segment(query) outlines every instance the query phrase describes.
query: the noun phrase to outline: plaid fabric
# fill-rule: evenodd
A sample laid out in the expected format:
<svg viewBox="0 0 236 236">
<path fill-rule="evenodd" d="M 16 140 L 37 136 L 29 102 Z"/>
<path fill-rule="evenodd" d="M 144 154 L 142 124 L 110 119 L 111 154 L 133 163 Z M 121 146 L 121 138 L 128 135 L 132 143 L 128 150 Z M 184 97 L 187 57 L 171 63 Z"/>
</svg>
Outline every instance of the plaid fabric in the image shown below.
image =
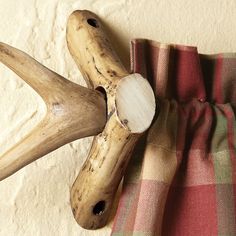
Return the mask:
<svg viewBox="0 0 236 236">
<path fill-rule="evenodd" d="M 135 40 L 131 42 L 132 70 L 139 73 L 149 79 L 155 91 L 159 106 L 159 112 L 149 132 L 137 146 L 124 180 L 124 188 L 119 204 L 112 231 L 113 236 L 127 235 L 142 236 L 160 235 L 169 236 L 212 236 L 216 235 L 225 236 L 236 235 L 236 121 L 235 117 L 236 107 L 236 54 L 200 55 L 196 48 L 176 45 L 167 45 L 147 40 Z"/>
</svg>

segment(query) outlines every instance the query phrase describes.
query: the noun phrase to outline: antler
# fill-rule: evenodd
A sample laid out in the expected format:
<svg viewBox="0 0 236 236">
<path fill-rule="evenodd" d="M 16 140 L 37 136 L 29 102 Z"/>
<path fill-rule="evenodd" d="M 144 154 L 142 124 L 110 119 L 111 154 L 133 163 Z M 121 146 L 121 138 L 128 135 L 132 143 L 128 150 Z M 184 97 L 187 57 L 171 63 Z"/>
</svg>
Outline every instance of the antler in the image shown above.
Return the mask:
<svg viewBox="0 0 236 236">
<path fill-rule="evenodd" d="M 88 11 L 76 11 L 70 16 L 67 26 L 67 37 L 68 47 L 75 61 L 87 82 L 92 88 L 102 87 L 106 93 L 107 99 L 107 123 L 102 133 L 95 137 L 89 155 L 72 187 L 71 194 L 71 205 L 76 221 L 83 227 L 89 229 L 93 229 L 105 226 L 112 208 L 114 197 L 129 160 L 134 146 L 141 134 L 149 128 L 155 113 L 155 100 L 153 92 L 146 79 L 138 74 L 129 75 L 113 50 L 104 32 L 103 26 L 96 15 Z"/>
<path fill-rule="evenodd" d="M 69 17 L 67 28 L 67 40 L 69 49 L 75 61 L 85 78 L 90 89 L 82 87 L 69 81 L 48 69 L 26 54 L 5 44 L 0 43 L 0 60 L 30 85 L 43 99 L 46 104 L 47 110 L 46 116 L 36 128 L 20 142 L 0 157 L 0 179 L 5 178 L 29 163 L 63 145 L 76 139 L 97 134 L 94 140 L 89 154 L 71 190 L 71 205 L 76 220 L 83 228 L 94 229 L 105 225 L 109 216 L 114 197 L 129 160 L 132 150 L 138 139 L 150 126 L 155 113 L 155 100 L 153 92 L 148 82 L 138 74 L 129 75 L 113 50 L 96 15 L 88 11 L 76 11 Z M 104 91 L 104 95 L 95 89 Z"/>
<path fill-rule="evenodd" d="M 4 179 L 26 165 L 65 144 L 74 140 L 84 137 L 95 135 L 101 132 L 104 127 L 106 120 L 106 109 L 105 98 L 100 92 L 80 86 L 64 78 L 43 66 L 28 55 L 19 50 L 0 42 L 0 61 L 10 68 L 37 92 L 43 99 L 46 104 L 47 112 L 43 120 L 22 140 L 0 157 L 0 180 Z"/>
</svg>

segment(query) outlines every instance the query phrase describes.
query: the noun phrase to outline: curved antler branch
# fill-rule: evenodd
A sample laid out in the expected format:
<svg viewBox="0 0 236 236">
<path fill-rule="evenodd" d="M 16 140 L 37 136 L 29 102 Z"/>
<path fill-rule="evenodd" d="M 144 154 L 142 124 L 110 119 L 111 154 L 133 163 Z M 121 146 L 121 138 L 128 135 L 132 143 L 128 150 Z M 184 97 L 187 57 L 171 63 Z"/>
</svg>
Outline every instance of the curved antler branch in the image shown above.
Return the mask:
<svg viewBox="0 0 236 236">
<path fill-rule="evenodd" d="M 117 189 L 126 169 L 133 149 L 138 139 L 150 126 L 155 113 L 156 104 L 153 91 L 147 80 L 138 74 L 129 74 L 113 50 L 108 38 L 104 32 L 103 25 L 97 16 L 89 11 L 83 10 L 79 10 L 72 13 L 68 19 L 67 28 L 67 43 L 71 54 L 84 77 L 91 88 L 103 87 L 107 96 L 107 109 L 108 119 L 105 127 L 102 133 L 96 136 L 88 156 L 71 189 L 71 204 L 73 213 L 76 220 L 82 227 L 89 229 L 94 229 L 102 227 L 106 224 L 110 214 Z"/>
<path fill-rule="evenodd" d="M 43 99 L 47 107 L 47 113 L 43 120 L 26 137 L 0 157 L 0 180 L 4 179 L 26 165 L 50 152 L 67 143 L 83 137 L 95 135 L 101 132 L 105 125 L 106 119 L 106 105 L 104 96 L 100 92 L 83 87 L 72 82 L 66 79 L 45 67 L 24 52 L 0 42 L 0 61 L 10 68 L 34 89 Z"/>
</svg>

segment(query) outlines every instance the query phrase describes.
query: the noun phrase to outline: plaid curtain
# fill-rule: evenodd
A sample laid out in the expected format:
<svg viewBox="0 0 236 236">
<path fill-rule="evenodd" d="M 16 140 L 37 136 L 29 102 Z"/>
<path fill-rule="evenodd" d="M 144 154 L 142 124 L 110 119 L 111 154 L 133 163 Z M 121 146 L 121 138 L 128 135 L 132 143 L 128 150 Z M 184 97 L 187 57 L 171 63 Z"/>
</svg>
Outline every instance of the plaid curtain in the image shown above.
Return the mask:
<svg viewBox="0 0 236 236">
<path fill-rule="evenodd" d="M 138 144 L 124 179 L 124 186 L 113 227 L 112 235 L 156 236 L 160 235 L 169 236 L 212 236 L 216 235 L 227 236 L 236 235 L 236 123 L 235 115 L 236 109 L 236 54 L 203 55 L 198 53 L 197 48 L 185 46 L 160 44 L 152 40 L 132 40 L 131 47 L 131 57 L 132 71 L 141 74 L 149 80 L 154 90 L 159 106 L 156 117 L 148 133 Z"/>
</svg>

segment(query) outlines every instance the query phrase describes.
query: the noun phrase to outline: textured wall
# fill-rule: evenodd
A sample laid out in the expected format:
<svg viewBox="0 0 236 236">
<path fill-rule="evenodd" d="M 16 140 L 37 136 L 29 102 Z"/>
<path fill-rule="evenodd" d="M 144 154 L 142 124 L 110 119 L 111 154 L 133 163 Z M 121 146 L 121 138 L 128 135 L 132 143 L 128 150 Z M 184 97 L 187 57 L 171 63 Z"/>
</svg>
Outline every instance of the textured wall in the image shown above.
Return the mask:
<svg viewBox="0 0 236 236">
<path fill-rule="evenodd" d="M 90 9 L 102 17 L 119 54 L 128 67 L 129 45 L 129 39 L 136 37 L 149 38 L 164 42 L 169 42 L 192 45 L 197 45 L 201 53 L 211 53 L 236 51 L 236 0 L 200 0 L 196 1 L 182 0 L 105 0 L 9 0 L 0 0 L 0 40 L 23 50 L 45 65 L 62 75 L 80 84 L 85 84 L 80 74 L 70 56 L 67 49 L 65 39 L 65 28 L 68 15 L 75 9 Z M 63 235 L 109 235 L 110 231 L 109 226 L 96 232 L 83 230 L 74 222 L 69 203 L 69 189 L 76 176 L 89 148 L 91 138 L 74 142 L 59 149 L 26 167 L 17 173 L 0 183 L 0 236 L 40 235 L 54 236 Z M 23 82 L 14 74 L 0 64 L 0 155 L 20 139 L 34 126 L 38 123 L 45 113 L 45 107 L 40 98 Z"/>
</svg>

